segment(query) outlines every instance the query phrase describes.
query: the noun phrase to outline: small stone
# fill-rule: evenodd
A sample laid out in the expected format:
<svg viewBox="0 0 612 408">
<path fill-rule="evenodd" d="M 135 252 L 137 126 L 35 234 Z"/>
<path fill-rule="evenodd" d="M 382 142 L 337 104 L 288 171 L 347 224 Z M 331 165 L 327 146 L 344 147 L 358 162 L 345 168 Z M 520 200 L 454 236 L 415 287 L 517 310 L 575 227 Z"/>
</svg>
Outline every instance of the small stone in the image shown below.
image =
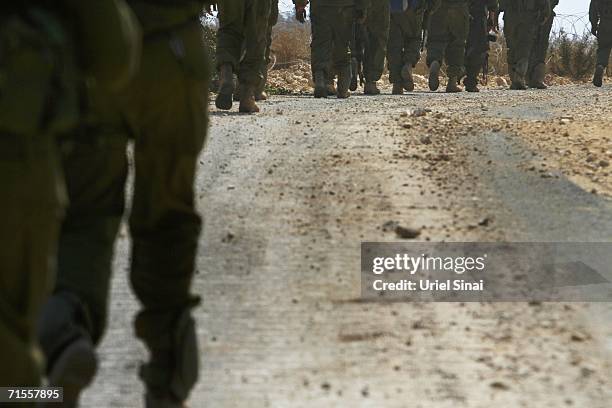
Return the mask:
<svg viewBox="0 0 612 408">
<path fill-rule="evenodd" d="M 494 389 L 501 390 L 509 390 L 510 387 L 506 384 L 503 382 L 499 381 L 495 381 L 495 382 L 490 383 L 490 387 Z"/>
<path fill-rule="evenodd" d="M 419 137 L 419 140 L 421 143 L 422 144 L 428 145 L 432 143 L 430 136 L 426 135 Z"/>
<path fill-rule="evenodd" d="M 399 225 L 397 225 L 395 229 L 395 232 L 398 237 L 404 239 L 412 239 L 416 238 L 421 234 L 420 230 L 408 227 L 404 227 Z"/>
<path fill-rule="evenodd" d="M 486 217 L 482 219 L 478 222 L 479 227 L 480 226 L 488 226 L 490 223 L 491 219 L 488 217 Z"/>
</svg>

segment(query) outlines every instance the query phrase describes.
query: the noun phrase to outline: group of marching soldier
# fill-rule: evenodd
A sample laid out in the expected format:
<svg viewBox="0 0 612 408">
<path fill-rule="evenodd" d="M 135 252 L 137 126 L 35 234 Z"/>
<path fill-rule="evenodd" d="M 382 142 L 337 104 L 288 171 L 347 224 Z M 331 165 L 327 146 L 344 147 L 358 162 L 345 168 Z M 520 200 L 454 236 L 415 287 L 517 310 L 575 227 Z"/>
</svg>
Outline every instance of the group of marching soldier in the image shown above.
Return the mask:
<svg viewBox="0 0 612 408">
<path fill-rule="evenodd" d="M 546 55 L 558 0 L 294 0 L 296 18 L 304 23 L 309 2 L 312 31 L 311 59 L 315 98 L 321 98 L 333 95 L 345 99 L 362 84 L 365 95 L 381 94 L 377 84 L 382 75 L 386 58 L 393 95 L 398 95 L 414 90 L 413 70 L 426 47 L 430 91 L 439 89 L 442 64 L 446 63 L 446 92 L 461 92 L 461 81 L 468 92 L 478 92 L 479 74 L 487 72 L 489 43 L 498 39 L 498 16 L 503 12 L 503 29 L 508 49 L 507 58 L 511 89 L 524 90 L 528 88 L 545 89 Z M 258 112 L 255 101 L 267 99 L 264 89 L 271 39 L 271 28 L 278 18 L 278 0 L 264 1 L 246 1 L 238 9 L 228 4 L 220 9 L 217 55 L 220 83 L 216 104 L 219 109 L 231 109 L 233 98 L 240 100 L 240 112 Z M 598 61 L 593 83 L 600 87 L 609 56 L 612 40 L 610 32 L 612 0 L 593 0 L 590 9 L 592 31 L 599 39 Z M 238 75 L 239 85 L 235 87 L 234 74 Z M 263 30 L 261 20 L 268 24 Z"/>
<path fill-rule="evenodd" d="M 265 83 L 272 28 L 278 17 L 278 0 L 102 0 L 95 2 L 30 0 L 3 2 L 0 6 L 0 179 L 4 192 L 0 205 L 0 358 L 0 386 L 31 387 L 45 383 L 63 388 L 63 407 L 77 406 L 81 391 L 93 380 L 98 364 L 95 351 L 107 328 L 112 254 L 124 212 L 128 164 L 126 154 L 127 140 L 132 140 L 135 171 L 129 226 L 132 242 L 130 282 L 141 307 L 134 321 L 135 334 L 146 345 L 150 356 L 140 369 L 147 407 L 181 408 L 197 379 L 199 354 L 192 310 L 200 301 L 191 291 L 201 221 L 194 202 L 194 182 L 198 157 L 206 139 L 209 80 L 211 76 L 200 20 L 204 5 L 218 2 L 220 23 L 216 58 L 220 81 L 216 107 L 229 110 L 237 97 L 240 112 L 258 112 L 256 100 L 266 100 Z M 544 88 L 545 57 L 556 1 L 541 0 L 459 0 L 312 0 L 310 11 L 312 26 L 312 66 L 316 96 L 345 98 L 363 81 L 364 93 L 376 96 L 386 57 L 395 95 L 414 90 L 412 71 L 426 45 L 430 90 L 438 89 L 441 64 L 447 63 L 447 92 L 459 92 L 461 79 L 468 91 L 477 92 L 478 75 L 487 57 L 489 38 L 497 32 L 497 12 L 503 11 L 512 89 Z M 612 45 L 612 0 L 591 0 L 590 19 L 599 44 L 594 84 L 600 87 Z M 308 0 L 295 0 L 296 19 L 306 21 Z"/>
</svg>

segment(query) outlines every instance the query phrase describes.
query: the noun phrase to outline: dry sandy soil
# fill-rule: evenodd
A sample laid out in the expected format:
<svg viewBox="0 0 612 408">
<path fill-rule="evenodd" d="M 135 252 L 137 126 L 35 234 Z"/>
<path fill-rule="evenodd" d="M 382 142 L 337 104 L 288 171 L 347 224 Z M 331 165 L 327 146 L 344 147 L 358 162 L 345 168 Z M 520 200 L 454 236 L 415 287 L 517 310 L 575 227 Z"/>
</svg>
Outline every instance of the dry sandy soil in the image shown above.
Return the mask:
<svg viewBox="0 0 612 408">
<path fill-rule="evenodd" d="M 278 96 L 262 104 L 262 114 L 248 116 L 211 110 L 212 127 L 197 179 L 199 206 L 206 220 L 199 254 L 195 290 L 203 296 L 203 305 L 196 311 L 201 352 L 201 378 L 188 404 L 192 407 L 377 407 L 470 407 L 556 407 L 609 408 L 612 397 L 612 304 L 556 303 L 360 303 L 360 241 L 396 241 L 395 233 L 382 227 L 390 220 L 419 231 L 418 241 L 610 241 L 612 237 L 612 132 L 612 90 L 572 84 L 541 91 L 514 92 L 492 88 L 478 94 L 451 95 L 421 91 L 405 95 L 318 100 L 308 96 Z M 128 240 L 123 233 L 117 250 L 110 328 L 100 350 L 101 368 L 98 378 L 84 396 L 83 407 L 141 407 L 142 387 L 137 378 L 138 366 L 146 357 L 143 347 L 132 338 L 131 319 L 137 308 L 126 280 Z"/>
</svg>

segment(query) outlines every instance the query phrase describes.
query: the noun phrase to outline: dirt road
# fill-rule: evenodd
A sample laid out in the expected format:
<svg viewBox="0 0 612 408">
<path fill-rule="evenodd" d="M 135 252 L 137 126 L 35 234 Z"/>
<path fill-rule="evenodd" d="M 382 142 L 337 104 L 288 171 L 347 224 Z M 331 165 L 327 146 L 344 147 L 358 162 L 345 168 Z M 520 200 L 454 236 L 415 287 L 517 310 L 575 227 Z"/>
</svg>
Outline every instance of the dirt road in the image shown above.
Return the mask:
<svg viewBox="0 0 612 408">
<path fill-rule="evenodd" d="M 384 227 L 390 220 L 420 232 L 418 240 L 444 241 L 610 241 L 612 237 L 612 92 L 584 86 L 564 86 L 538 92 L 485 91 L 479 94 L 448 95 L 420 92 L 403 96 L 353 97 L 345 101 L 278 96 L 263 105 L 263 114 L 249 116 L 213 111 L 211 132 L 197 182 L 199 207 L 206 217 L 194 289 L 204 297 L 197 314 L 201 352 L 201 379 L 190 400 L 190 407 L 471 407 L 563 407 L 608 408 L 612 399 L 612 304 L 484 304 L 381 304 L 360 302 L 360 241 L 392 241 L 398 238 Z M 138 364 L 146 357 L 142 346 L 133 339 L 130 321 L 137 307 L 126 282 L 127 239 L 124 233 L 118 247 L 110 329 L 100 350 L 102 368 L 96 382 L 84 396 L 84 407 L 141 407 L 142 387 L 137 379 Z"/>
</svg>

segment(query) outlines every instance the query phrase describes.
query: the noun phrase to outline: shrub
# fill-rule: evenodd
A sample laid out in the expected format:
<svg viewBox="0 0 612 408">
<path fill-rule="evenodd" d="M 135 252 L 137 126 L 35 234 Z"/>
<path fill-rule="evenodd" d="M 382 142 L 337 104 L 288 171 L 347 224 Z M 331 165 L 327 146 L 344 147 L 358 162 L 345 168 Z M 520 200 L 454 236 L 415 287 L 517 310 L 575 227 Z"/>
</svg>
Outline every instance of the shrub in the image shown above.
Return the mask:
<svg viewBox="0 0 612 408">
<path fill-rule="evenodd" d="M 561 31 L 552 37 L 549 52 L 549 58 L 548 65 L 549 71 L 560 76 L 569 77 L 576 80 L 581 80 L 587 78 L 593 73 L 596 62 L 596 54 L 597 46 L 595 41 L 591 35 L 586 32 L 580 36 L 570 35 L 563 31 Z"/>
</svg>

